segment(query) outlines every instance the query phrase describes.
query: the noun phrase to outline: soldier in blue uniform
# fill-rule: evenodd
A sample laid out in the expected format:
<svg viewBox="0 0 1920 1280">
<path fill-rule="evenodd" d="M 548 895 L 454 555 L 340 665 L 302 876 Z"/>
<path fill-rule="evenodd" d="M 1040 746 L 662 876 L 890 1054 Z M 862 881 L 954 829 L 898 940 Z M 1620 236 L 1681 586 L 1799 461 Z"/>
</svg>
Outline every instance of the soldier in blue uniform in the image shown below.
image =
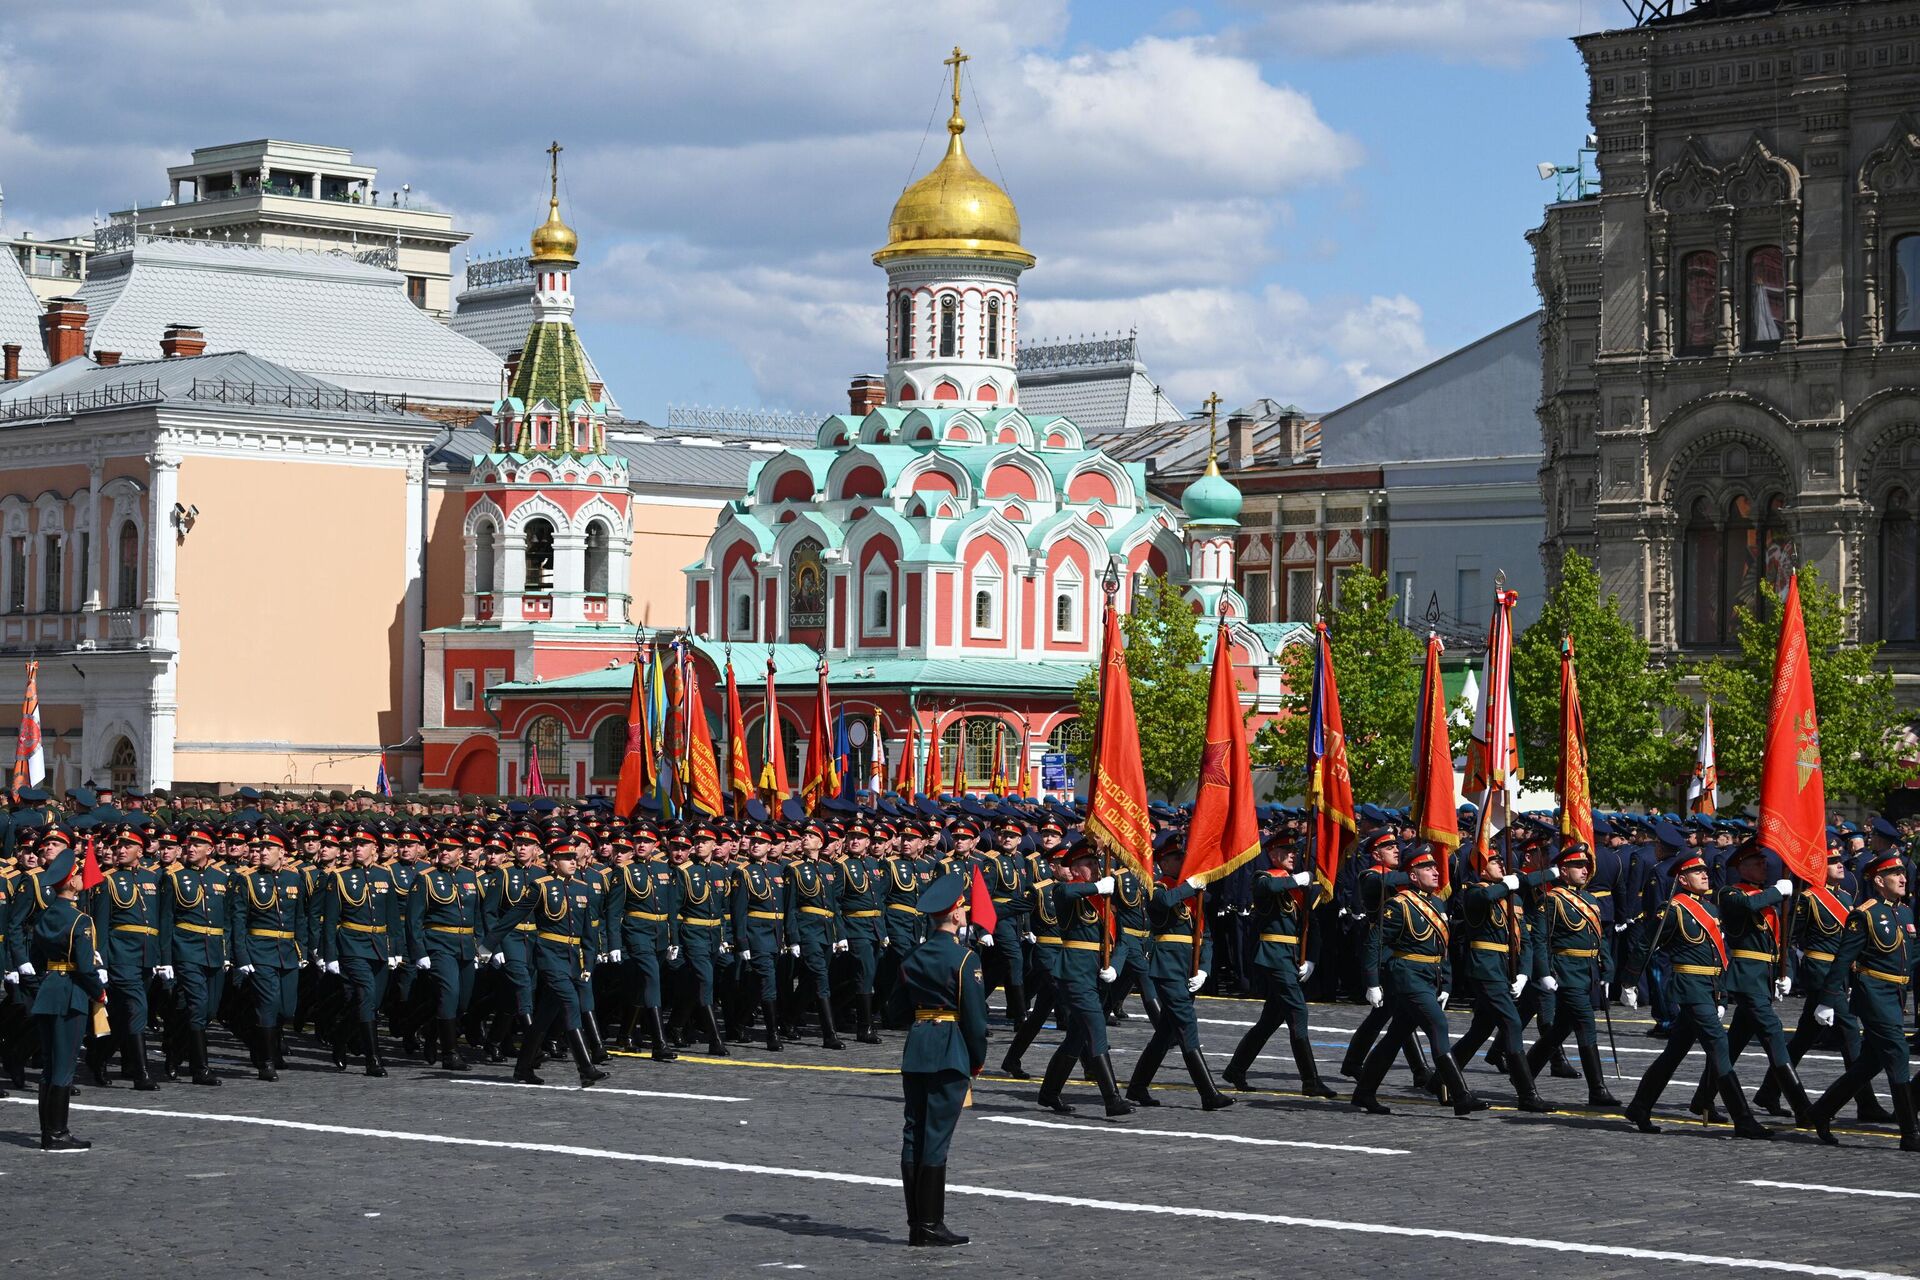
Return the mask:
<svg viewBox="0 0 1920 1280">
<path fill-rule="evenodd" d="M 1611 973 L 1611 953 L 1602 900 L 1589 887 L 1595 859 L 1583 841 L 1570 840 L 1562 847 L 1555 862 L 1561 879 L 1543 893 L 1535 921 L 1544 955 L 1539 985 L 1555 995 L 1552 1019 L 1527 1055 L 1528 1070 L 1537 1076 L 1570 1035 L 1574 1036 L 1588 1088 L 1588 1105 L 1615 1108 L 1621 1105 L 1605 1084 L 1598 1047 L 1594 1007 L 1595 997 L 1604 1002 Z"/>
<path fill-rule="evenodd" d="M 323 899 L 320 954 L 328 973 L 342 978 L 348 995 L 334 1037 L 334 1065 L 344 1071 L 353 1026 L 363 1039 L 366 1076 L 379 1078 L 387 1075 L 378 1044 L 377 1015 L 384 998 L 388 975 L 402 960 L 406 944 L 390 872 L 377 864 L 378 836 L 373 826 L 361 825 L 352 835 L 352 862 L 334 872 Z"/>
<path fill-rule="evenodd" d="M 1838 1145 L 1829 1127 L 1840 1108 L 1877 1074 L 1886 1074 L 1901 1135 L 1901 1151 L 1920 1152 L 1920 1138 L 1907 1044 L 1903 1035 L 1901 999 L 1913 979 L 1912 937 L 1915 925 L 1913 910 L 1905 903 L 1909 881 L 1908 867 L 1897 849 L 1880 854 L 1864 867 L 1871 889 L 1867 900 L 1853 907 L 1821 990 L 1815 1014 L 1818 1025 L 1832 1026 L 1843 1003 L 1861 1020 L 1863 1036 L 1860 1055 L 1813 1106 L 1811 1118 L 1822 1143 Z"/>
<path fill-rule="evenodd" d="M 1198 896 L 1202 886 L 1195 880 L 1179 880 L 1184 849 L 1171 843 L 1158 852 L 1156 883 L 1149 899 L 1150 942 L 1145 977 L 1157 993 L 1161 1012 L 1151 1039 L 1133 1067 L 1126 1093 L 1127 1100 L 1144 1107 L 1161 1105 L 1151 1094 L 1151 1083 L 1166 1052 L 1178 1041 L 1185 1065 L 1207 1112 L 1233 1106 L 1234 1100 L 1216 1087 L 1202 1052 L 1193 997 L 1205 983 L 1211 963 L 1212 939 L 1205 932 Z"/>
<path fill-rule="evenodd" d="M 284 864 L 287 837 L 275 829 L 259 835 L 259 865 L 236 873 L 230 893 L 233 916 L 232 948 L 235 973 L 246 983 L 254 1022 L 245 1037 L 259 1080 L 277 1081 L 277 1070 L 284 1065 L 281 1040 L 283 1024 L 293 1021 L 297 1008 L 298 974 L 308 960 L 300 945 L 302 913 L 304 909 L 302 877 Z"/>
<path fill-rule="evenodd" d="M 958 941 L 957 932 L 968 923 L 967 877 L 952 873 L 934 882 L 917 901 L 917 907 L 935 931 L 903 961 L 892 999 L 896 1018 L 913 1020 L 903 1048 L 901 1075 L 905 1097 L 901 1170 L 912 1246 L 953 1246 L 966 1244 L 969 1238 L 949 1230 L 943 1219 L 949 1145 L 967 1098 L 970 1080 L 985 1064 L 988 1022 L 984 984 L 978 957 Z"/>
<path fill-rule="evenodd" d="M 551 873 L 536 880 L 534 964 L 538 984 L 532 1025 L 524 1035 L 513 1077 L 517 1082 L 544 1084 L 534 1069 L 543 1044 L 558 1022 L 562 1030 L 583 1088 L 608 1077 L 592 1062 L 582 1027 L 581 995 L 589 983 L 585 956 L 590 945 L 591 897 L 586 884 L 578 878 L 577 850 L 570 836 L 560 836 L 550 857 Z"/>
<path fill-rule="evenodd" d="M 130 828 L 116 836 L 113 853 L 114 866 L 94 891 L 92 911 L 96 936 L 109 976 L 107 996 L 109 1023 L 121 1051 L 123 1071 L 140 1092 L 158 1088 L 148 1069 L 145 1038 L 149 1015 L 148 982 L 160 961 L 156 872 L 140 865 L 145 842 L 139 830 Z M 94 1084 L 106 1087 L 107 1046 L 102 1045 L 93 1067 Z"/>
<path fill-rule="evenodd" d="M 60 848 L 45 866 L 44 879 L 53 894 L 45 908 L 37 914 L 29 947 L 29 962 L 41 976 L 32 1010 L 43 1062 L 39 1099 L 40 1149 L 63 1152 L 89 1149 L 91 1144 L 73 1137 L 68 1128 L 68 1113 L 81 1038 L 85 1034 L 91 1009 L 105 999 L 107 972 L 95 966 L 98 958 L 92 920 L 76 906 L 82 887 L 80 870 L 71 847 Z"/>
<path fill-rule="evenodd" d="M 1303 932 L 1320 892 L 1311 871 L 1294 871 L 1299 848 L 1293 835 L 1283 832 L 1268 838 L 1267 868 L 1255 876 L 1251 885 L 1255 927 L 1254 967 L 1265 1001 L 1257 1021 L 1240 1042 L 1222 1076 L 1234 1089 L 1249 1090 L 1247 1072 L 1275 1030 L 1285 1023 L 1292 1053 L 1301 1078 L 1301 1090 L 1309 1096 L 1328 1098 L 1338 1096 L 1321 1080 L 1310 1037 L 1309 1012 L 1302 985 L 1312 976 L 1313 962 L 1303 958 Z"/>
<path fill-rule="evenodd" d="M 231 921 L 227 874 L 212 864 L 215 832 L 205 824 L 193 823 L 183 832 L 183 861 L 169 868 L 158 894 L 157 926 L 160 931 L 160 978 L 173 985 L 172 1011 L 167 1020 L 165 1055 L 167 1079 L 176 1079 L 178 1063 L 187 1062 L 194 1085 L 218 1086 L 221 1080 L 209 1069 L 206 1036 L 211 1019 L 221 1004 L 229 960 Z"/>
<path fill-rule="evenodd" d="M 464 848 L 458 837 L 442 837 L 436 849 L 434 865 L 417 875 L 407 901 L 408 958 L 432 991 L 432 1013 L 437 1026 L 442 1069 L 462 1073 L 469 1068 L 458 1047 L 459 1025 L 472 999 L 479 954 L 480 892 L 476 875 L 461 864 Z"/>
</svg>

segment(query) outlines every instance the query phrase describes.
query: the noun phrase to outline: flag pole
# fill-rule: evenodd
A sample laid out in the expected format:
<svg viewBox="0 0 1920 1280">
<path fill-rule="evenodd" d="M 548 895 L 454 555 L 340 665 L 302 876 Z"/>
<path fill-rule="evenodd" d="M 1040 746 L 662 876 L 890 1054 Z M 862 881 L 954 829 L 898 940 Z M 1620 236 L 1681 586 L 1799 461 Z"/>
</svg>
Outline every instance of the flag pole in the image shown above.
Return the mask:
<svg viewBox="0 0 1920 1280">
<path fill-rule="evenodd" d="M 1119 585 L 1118 558 L 1111 556 L 1101 578 L 1105 606 L 1103 628 L 1114 624 L 1114 604 Z M 1110 967 L 1112 941 L 1111 932 L 1111 901 L 1103 897 L 1100 908 L 1101 926 L 1099 945 L 1100 966 L 1102 970 Z M 1101 716 L 1096 716 L 1089 790 L 1089 808 L 1098 790 L 1101 750 L 1099 735 Z M 1099 841 L 1101 879 L 1111 876 L 1110 852 L 1105 841 Z M 1099 686 L 1103 709 L 1106 704 L 1108 671 L 1105 664 L 1103 643 Z"/>
</svg>

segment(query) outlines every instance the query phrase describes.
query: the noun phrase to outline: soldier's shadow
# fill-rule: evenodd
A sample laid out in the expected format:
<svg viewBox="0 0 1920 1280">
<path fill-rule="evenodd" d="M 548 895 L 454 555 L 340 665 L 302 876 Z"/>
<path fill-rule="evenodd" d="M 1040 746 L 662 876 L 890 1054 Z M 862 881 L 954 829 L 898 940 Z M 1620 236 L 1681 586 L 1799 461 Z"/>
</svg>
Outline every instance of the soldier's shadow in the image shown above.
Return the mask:
<svg viewBox="0 0 1920 1280">
<path fill-rule="evenodd" d="M 767 1213 L 763 1214 L 726 1214 L 724 1220 L 730 1223 L 770 1229 L 797 1236 L 821 1237 L 881 1244 L 898 1244 L 898 1237 L 885 1232 L 815 1220 L 806 1214 Z"/>
</svg>

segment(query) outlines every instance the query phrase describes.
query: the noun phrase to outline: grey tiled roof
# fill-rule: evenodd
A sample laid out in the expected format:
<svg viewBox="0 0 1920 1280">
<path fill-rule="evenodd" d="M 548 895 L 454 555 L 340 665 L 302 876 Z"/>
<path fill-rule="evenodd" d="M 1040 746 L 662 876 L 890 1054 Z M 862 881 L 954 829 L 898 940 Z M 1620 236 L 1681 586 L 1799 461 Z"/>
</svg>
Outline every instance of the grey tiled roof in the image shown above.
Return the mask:
<svg viewBox="0 0 1920 1280">
<path fill-rule="evenodd" d="M 1087 443 L 1124 462 L 1151 461 L 1154 473 L 1196 473 L 1204 468 L 1209 442 L 1208 422 L 1202 415 L 1191 418 L 1163 421 L 1128 430 L 1087 433 Z M 1298 408 L 1263 397 L 1237 409 L 1220 411 L 1218 448 L 1223 457 L 1228 449 L 1227 429 L 1230 418 L 1245 417 L 1254 420 L 1254 455 L 1261 465 L 1285 465 L 1294 459 L 1278 455 L 1285 417 L 1302 413 Z M 1307 454 L 1319 451 L 1319 422 L 1309 421 L 1304 432 Z"/>
<path fill-rule="evenodd" d="M 1138 428 L 1177 414 L 1177 409 L 1155 386 L 1141 364 L 1135 363 L 1091 369 L 1024 371 L 1019 375 L 1020 407 L 1029 415 L 1064 415 L 1088 433 L 1118 432 Z"/>
<path fill-rule="evenodd" d="M 515 350 L 523 347 L 533 320 L 532 279 L 527 279 L 467 289 L 458 296 L 455 311 L 450 321 L 452 329 L 492 352 L 503 361 Z M 606 384 L 583 340 L 582 347 L 590 380 Z M 604 395 L 609 406 L 617 411 L 618 403 L 609 388 Z"/>
<path fill-rule="evenodd" d="M 10 252 L 0 252 L 0 344 L 17 343 L 21 346 L 20 367 L 24 374 L 39 373 L 47 368 L 47 361 L 39 330 L 38 318 L 42 309 L 17 261 Z"/>
<path fill-rule="evenodd" d="M 88 303 L 90 350 L 121 351 L 126 359 L 158 358 L 161 334 L 169 323 L 193 324 L 205 334 L 209 351 L 244 351 L 346 388 L 437 401 L 490 406 L 500 395 L 500 362 L 489 350 L 443 326 L 406 300 L 404 276 L 336 254 L 228 243 L 152 238 L 122 250 L 94 256 L 80 297 Z"/>
<path fill-rule="evenodd" d="M 249 415 L 287 413 L 307 419 L 330 416 L 363 417 L 372 414 L 426 421 L 402 412 L 391 399 L 371 393 L 346 389 L 244 352 L 228 352 L 181 358 L 128 361 L 101 367 L 88 358 L 74 359 L 35 377 L 0 386 L 0 423 L 41 420 L 133 404 L 192 404 L 199 407 L 225 405 L 241 406 Z"/>
<path fill-rule="evenodd" d="M 751 468 L 769 456 L 769 452 L 745 447 L 737 443 L 692 444 L 674 440 L 633 440 L 609 435 L 608 451 L 626 459 L 634 489 L 643 493 L 653 488 L 719 490 L 717 496 L 733 498 L 744 492 Z M 468 470 L 474 457 L 493 448 L 492 421 L 483 415 L 470 426 L 455 431 L 446 446 L 432 458 L 434 466 L 460 472 Z"/>
</svg>

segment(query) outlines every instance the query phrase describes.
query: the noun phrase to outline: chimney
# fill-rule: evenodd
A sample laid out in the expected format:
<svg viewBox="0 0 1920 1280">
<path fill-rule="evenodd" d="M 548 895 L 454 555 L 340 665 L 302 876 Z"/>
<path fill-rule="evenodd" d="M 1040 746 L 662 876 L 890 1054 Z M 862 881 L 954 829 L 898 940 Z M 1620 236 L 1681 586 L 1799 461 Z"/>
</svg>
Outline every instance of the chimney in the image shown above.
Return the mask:
<svg viewBox="0 0 1920 1280">
<path fill-rule="evenodd" d="M 589 381 L 589 402 L 598 403 L 603 402 L 605 398 L 605 390 L 604 383 L 597 381 Z"/>
<path fill-rule="evenodd" d="M 516 379 L 518 367 L 524 352 L 524 348 L 515 348 L 506 356 L 504 372 L 504 386 L 510 389 Z"/>
<path fill-rule="evenodd" d="M 204 353 L 207 345 L 203 333 L 191 324 L 173 323 L 166 327 L 160 344 L 163 357 L 171 359 L 199 356 Z"/>
<path fill-rule="evenodd" d="M 1237 415 L 1229 418 L 1227 426 L 1227 464 L 1229 469 L 1239 470 L 1253 465 L 1255 452 L 1255 421 L 1246 415 Z"/>
<path fill-rule="evenodd" d="M 117 365 L 122 357 L 122 353 L 118 351 L 96 351 L 94 357 L 96 364 L 102 367 L 111 367 Z"/>
<path fill-rule="evenodd" d="M 47 302 L 45 311 L 40 319 L 42 339 L 50 365 L 56 365 L 85 354 L 86 337 L 85 332 L 88 316 L 87 304 L 72 298 L 55 298 Z"/>
<path fill-rule="evenodd" d="M 886 396 L 886 385 L 883 378 L 870 375 L 862 375 L 852 379 L 849 389 L 850 411 L 854 416 L 863 416 L 872 410 L 885 404 Z"/>
<path fill-rule="evenodd" d="M 0 381 L 11 382 L 20 379 L 20 358 L 22 347 L 17 343 L 8 343 L 0 346 Z"/>
</svg>

